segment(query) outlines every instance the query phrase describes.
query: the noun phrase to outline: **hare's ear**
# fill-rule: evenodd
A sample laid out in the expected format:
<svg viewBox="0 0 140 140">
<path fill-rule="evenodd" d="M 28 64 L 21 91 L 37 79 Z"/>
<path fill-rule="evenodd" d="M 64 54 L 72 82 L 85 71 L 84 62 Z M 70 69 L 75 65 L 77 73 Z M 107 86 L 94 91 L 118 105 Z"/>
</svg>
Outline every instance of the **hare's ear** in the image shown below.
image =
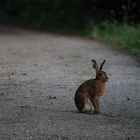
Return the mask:
<svg viewBox="0 0 140 140">
<path fill-rule="evenodd" d="M 91 60 L 93 65 L 93 67 L 96 71 L 96 73 L 99 69 L 97 62 L 95 60 Z"/>
<path fill-rule="evenodd" d="M 104 63 L 105 65 L 106 60 L 105 60 L 101 63 L 100 68 L 100 70 L 102 70 Z"/>
</svg>

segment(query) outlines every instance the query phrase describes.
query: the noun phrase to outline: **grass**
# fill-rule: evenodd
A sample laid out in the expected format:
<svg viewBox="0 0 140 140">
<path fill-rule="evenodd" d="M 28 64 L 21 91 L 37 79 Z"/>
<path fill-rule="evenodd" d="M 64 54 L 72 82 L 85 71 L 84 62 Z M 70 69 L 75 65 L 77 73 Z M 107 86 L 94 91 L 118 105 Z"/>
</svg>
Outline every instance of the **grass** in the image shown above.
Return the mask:
<svg viewBox="0 0 140 140">
<path fill-rule="evenodd" d="M 126 24 L 120 24 L 105 22 L 104 22 L 100 24 L 91 24 L 90 27 L 87 32 L 90 37 L 94 37 L 112 44 L 114 44 L 127 49 L 131 51 L 131 52 L 139 55 L 140 53 L 140 25 L 134 26 Z"/>
</svg>

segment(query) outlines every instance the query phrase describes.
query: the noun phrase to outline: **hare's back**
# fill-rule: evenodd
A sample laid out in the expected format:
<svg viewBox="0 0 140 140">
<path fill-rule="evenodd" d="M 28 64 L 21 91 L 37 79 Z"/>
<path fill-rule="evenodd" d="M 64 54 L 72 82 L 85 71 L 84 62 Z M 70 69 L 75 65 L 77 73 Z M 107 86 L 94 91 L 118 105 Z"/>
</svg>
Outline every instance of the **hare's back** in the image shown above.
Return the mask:
<svg viewBox="0 0 140 140">
<path fill-rule="evenodd" d="M 81 84 L 77 90 L 76 93 L 77 94 L 81 93 L 82 94 L 89 92 L 91 91 L 89 90 L 94 90 L 95 89 L 96 81 L 95 79 L 91 79 L 89 80 L 88 80 Z"/>
</svg>

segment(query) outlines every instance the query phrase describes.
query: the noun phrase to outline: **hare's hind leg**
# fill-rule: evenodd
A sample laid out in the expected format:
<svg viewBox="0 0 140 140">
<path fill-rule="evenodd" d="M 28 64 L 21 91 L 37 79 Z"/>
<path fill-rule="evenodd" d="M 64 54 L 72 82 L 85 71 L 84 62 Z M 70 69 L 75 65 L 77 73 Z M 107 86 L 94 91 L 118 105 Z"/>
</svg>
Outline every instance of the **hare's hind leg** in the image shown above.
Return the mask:
<svg viewBox="0 0 140 140">
<path fill-rule="evenodd" d="M 95 110 L 94 109 L 93 105 L 89 97 L 85 96 L 84 99 L 84 103 L 83 112 L 90 113 L 91 113 Z"/>
<path fill-rule="evenodd" d="M 74 101 L 75 99 L 75 104 L 79 112 L 83 112 L 84 104 L 84 100 L 83 96 L 80 96 L 80 93 L 77 93 L 75 96 Z"/>
</svg>

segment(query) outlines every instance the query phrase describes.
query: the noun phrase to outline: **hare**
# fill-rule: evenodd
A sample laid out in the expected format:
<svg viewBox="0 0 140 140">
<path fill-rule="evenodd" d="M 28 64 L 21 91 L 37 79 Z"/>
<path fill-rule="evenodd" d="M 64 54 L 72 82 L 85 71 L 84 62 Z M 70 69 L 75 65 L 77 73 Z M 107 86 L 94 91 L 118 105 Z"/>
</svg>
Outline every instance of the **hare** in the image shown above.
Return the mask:
<svg viewBox="0 0 140 140">
<path fill-rule="evenodd" d="M 96 76 L 95 79 L 91 79 L 86 81 L 82 84 L 80 86 L 77 90 L 75 96 L 74 100 L 75 100 L 76 107 L 77 107 L 79 112 L 86 113 L 93 113 L 98 114 L 100 113 L 99 98 L 99 97 L 103 95 L 105 88 L 105 84 L 108 80 L 109 79 L 106 73 L 102 69 L 105 62 L 105 59 L 101 64 L 99 68 L 98 65 L 95 60 L 91 60 L 93 64 L 93 68 L 94 68 L 96 72 Z"/>
</svg>

